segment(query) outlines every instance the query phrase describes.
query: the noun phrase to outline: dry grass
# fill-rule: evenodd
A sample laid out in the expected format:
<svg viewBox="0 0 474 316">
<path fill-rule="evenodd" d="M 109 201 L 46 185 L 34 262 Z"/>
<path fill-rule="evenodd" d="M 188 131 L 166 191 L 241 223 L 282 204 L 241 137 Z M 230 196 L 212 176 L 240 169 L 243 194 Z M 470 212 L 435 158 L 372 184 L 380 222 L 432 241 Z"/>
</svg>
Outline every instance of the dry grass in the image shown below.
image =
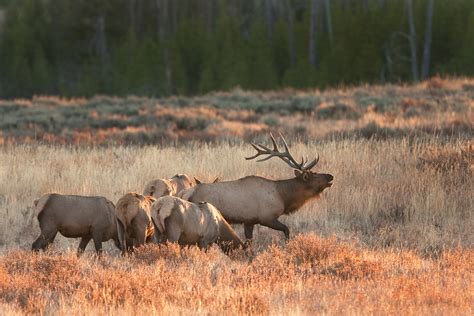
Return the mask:
<svg viewBox="0 0 474 316">
<path fill-rule="evenodd" d="M 130 258 L 121 258 L 111 244 L 107 245 L 108 255 L 96 259 L 90 251 L 80 259 L 74 256 L 78 241 L 58 237 L 50 253 L 33 255 L 28 250 L 39 231 L 32 207 L 32 201 L 45 192 L 103 195 L 116 202 L 124 192 L 141 189 L 147 181 L 156 177 L 169 177 L 178 172 L 188 173 L 209 181 L 218 176 L 225 181 L 256 173 L 271 178 L 291 177 L 291 171 L 278 160 L 259 163 L 246 161 L 242 158 L 253 151 L 247 144 L 190 144 L 186 147 L 116 147 L 96 148 L 33 146 L 21 145 L 0 147 L 0 211 L 3 215 L 0 224 L 0 241 L 3 250 L 0 259 L 0 313 L 95 314 L 206 313 L 353 314 L 381 313 L 388 314 L 473 314 L 474 209 L 472 149 L 468 141 L 433 138 L 421 141 L 403 139 L 382 141 L 350 140 L 301 143 L 292 145 L 295 155 L 321 153 L 319 171 L 333 173 L 336 183 L 318 200 L 311 202 L 294 215 L 282 219 L 290 228 L 293 239 L 286 245 L 280 233 L 264 228 L 257 229 L 253 251 L 233 253 L 229 258 L 215 248 L 206 253 L 193 248 L 147 246 Z M 451 161 L 455 162 L 452 168 L 444 168 Z"/>
<path fill-rule="evenodd" d="M 474 313 L 474 192 L 472 188 L 474 167 L 473 135 L 474 83 L 472 79 L 449 80 L 434 78 L 423 83 L 407 86 L 367 86 L 324 91 L 296 91 L 250 92 L 238 90 L 192 98 L 171 97 L 164 99 L 98 97 L 91 99 L 65 99 L 54 97 L 36 97 L 31 100 L 0 101 L 0 299 L 0 314 L 197 314 L 441 314 L 466 315 Z M 292 150 L 296 156 L 321 154 L 317 170 L 335 175 L 334 185 L 317 200 L 310 202 L 296 213 L 281 220 L 290 227 L 292 239 L 286 244 L 280 232 L 257 226 L 252 250 L 225 255 L 215 247 L 206 253 L 194 248 L 149 245 L 137 251 L 133 257 L 122 258 L 111 243 L 106 245 L 107 255 L 97 259 L 90 250 L 81 259 L 74 256 L 78 241 L 58 236 L 50 252 L 32 255 L 29 250 L 39 231 L 32 204 L 34 199 L 47 192 L 105 196 L 115 202 L 127 191 L 141 191 L 146 182 L 154 178 L 168 178 L 177 173 L 187 173 L 209 182 L 217 176 L 224 181 L 254 174 L 276 179 L 292 177 L 292 171 L 277 160 L 260 163 L 243 160 L 254 150 L 241 139 L 263 140 L 268 129 L 284 131 L 292 141 Z M 127 143 L 161 143 L 166 146 L 118 146 Z M 79 143 L 83 146 L 37 145 L 37 140 L 46 143 Z M 105 147 L 88 147 L 84 144 L 109 144 Z M 195 139 L 216 141 L 212 143 L 194 142 Z"/>
<path fill-rule="evenodd" d="M 5 312 L 96 314 L 190 313 L 273 314 L 373 314 L 473 314 L 473 269 L 474 251 L 470 250 L 448 250 L 436 260 L 424 259 L 409 251 L 385 250 L 381 251 L 365 250 L 330 239 L 323 239 L 311 234 L 296 236 L 285 246 L 272 246 L 251 258 L 239 252 L 227 257 L 215 247 L 206 253 L 195 248 L 181 249 L 173 245 L 159 247 L 152 245 L 140 249 L 133 258 L 109 257 L 98 258 L 86 256 L 79 259 L 71 252 L 61 255 L 51 253 L 36 255 L 23 251 L 10 251 L 0 258 L 0 298 Z"/>
<path fill-rule="evenodd" d="M 364 140 L 344 140 L 310 144 L 296 143 L 292 146 L 296 156 L 321 154 L 321 160 L 317 170 L 335 175 L 335 185 L 325 192 L 321 199 L 308 204 L 293 216 L 283 218 L 293 232 L 314 232 L 326 236 L 334 234 L 345 240 L 355 239 L 363 245 L 374 247 L 406 247 L 419 250 L 474 245 L 473 222 L 474 197 L 472 193 L 473 167 L 472 150 L 466 141 L 454 140 L 447 143 L 443 140 L 434 139 L 430 141 L 393 140 L 376 142 Z M 254 151 L 248 144 L 230 144 L 210 145 L 195 143 L 185 147 L 118 147 L 96 148 L 33 146 L 5 146 L 0 149 L 0 209 L 5 215 L 0 223 L 0 244 L 8 248 L 15 244 L 27 248 L 38 232 L 37 222 L 33 215 L 32 201 L 47 191 L 69 194 L 102 195 L 116 202 L 127 191 L 141 191 L 146 182 L 154 178 L 167 178 L 179 172 L 186 173 L 208 181 L 218 177 L 223 180 L 237 179 L 246 175 L 256 174 L 275 179 L 292 177 L 292 171 L 278 160 L 259 163 L 246 161 L 242 158 Z M 262 228 L 257 233 L 260 244 L 269 245 L 273 236 L 280 238 L 281 234 Z M 446 168 L 446 161 L 455 161 L 451 168 Z"/>
</svg>

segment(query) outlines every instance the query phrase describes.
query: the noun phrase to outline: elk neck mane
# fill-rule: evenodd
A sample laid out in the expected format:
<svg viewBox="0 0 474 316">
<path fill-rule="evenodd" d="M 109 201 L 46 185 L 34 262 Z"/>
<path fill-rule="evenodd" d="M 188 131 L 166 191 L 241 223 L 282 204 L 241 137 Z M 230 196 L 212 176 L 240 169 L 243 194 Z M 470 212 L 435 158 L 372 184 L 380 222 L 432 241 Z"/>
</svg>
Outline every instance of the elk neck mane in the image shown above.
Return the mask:
<svg viewBox="0 0 474 316">
<path fill-rule="evenodd" d="M 292 179 L 278 180 L 274 181 L 281 198 L 284 204 L 284 214 L 290 214 L 297 211 L 300 208 L 308 201 L 319 196 L 319 194 L 314 194 L 311 190 L 307 190 L 306 185 L 296 178 L 290 178 Z"/>
</svg>

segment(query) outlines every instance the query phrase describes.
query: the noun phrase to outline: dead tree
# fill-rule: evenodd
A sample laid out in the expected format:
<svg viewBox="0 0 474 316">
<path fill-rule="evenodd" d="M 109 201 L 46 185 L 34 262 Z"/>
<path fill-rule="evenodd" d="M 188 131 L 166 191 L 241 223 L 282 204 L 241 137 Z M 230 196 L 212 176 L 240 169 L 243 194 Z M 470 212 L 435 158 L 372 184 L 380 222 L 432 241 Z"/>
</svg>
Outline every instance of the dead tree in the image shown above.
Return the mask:
<svg viewBox="0 0 474 316">
<path fill-rule="evenodd" d="M 296 63 L 296 55 L 294 39 L 294 35 L 293 14 L 293 9 L 289 0 L 285 0 L 285 5 L 287 13 L 287 17 L 288 39 L 288 45 L 290 61 L 290 66 L 294 66 Z"/>
<path fill-rule="evenodd" d="M 418 81 L 418 68 L 417 53 L 417 49 L 416 42 L 417 42 L 415 26 L 413 12 L 413 7 L 412 0 L 406 0 L 406 8 L 409 27 L 409 38 L 408 36 L 410 46 L 411 64 L 411 69 L 412 77 L 413 81 Z"/>
<path fill-rule="evenodd" d="M 424 79 L 428 77 L 430 72 L 430 62 L 431 52 L 432 30 L 433 5 L 434 0 L 428 0 L 427 3 L 426 20 L 425 35 L 424 42 L 423 57 L 421 75 L 421 79 Z"/>
<path fill-rule="evenodd" d="M 318 2 L 318 0 L 312 0 L 311 3 L 310 27 L 309 33 L 308 48 L 308 55 L 309 63 L 314 67 L 316 67 L 317 61 L 316 51 L 316 47 L 317 43 L 316 42 L 317 24 Z"/>
</svg>

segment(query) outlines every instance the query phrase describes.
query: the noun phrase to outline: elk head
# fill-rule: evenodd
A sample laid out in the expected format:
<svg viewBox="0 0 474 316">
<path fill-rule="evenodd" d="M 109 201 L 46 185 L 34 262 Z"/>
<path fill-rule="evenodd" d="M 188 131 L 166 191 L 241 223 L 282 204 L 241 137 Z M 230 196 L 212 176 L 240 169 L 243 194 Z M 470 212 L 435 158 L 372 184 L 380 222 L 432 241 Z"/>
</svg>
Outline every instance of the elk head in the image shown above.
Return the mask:
<svg viewBox="0 0 474 316">
<path fill-rule="evenodd" d="M 193 181 L 188 175 L 184 174 L 176 174 L 170 179 L 173 179 L 179 182 L 184 188 L 188 188 L 194 186 L 195 183 Z M 181 189 L 183 188 L 179 188 L 177 189 Z"/>
<path fill-rule="evenodd" d="M 248 160 L 254 159 L 262 155 L 267 155 L 267 156 L 256 161 L 260 162 L 268 160 L 273 157 L 277 157 L 284 161 L 289 166 L 294 169 L 295 176 L 298 181 L 304 184 L 305 189 L 312 192 L 313 194 L 317 194 L 323 191 L 324 189 L 332 186 L 332 180 L 335 178 L 330 174 L 323 174 L 311 171 L 311 169 L 315 167 L 319 161 L 319 155 L 309 163 L 307 159 L 302 158 L 300 164 L 295 160 L 289 151 L 288 145 L 282 134 L 280 134 L 285 150 L 280 153 L 276 140 L 270 132 L 270 136 L 273 146 L 273 150 L 261 144 L 257 144 L 251 143 L 252 147 L 256 149 L 257 153 L 253 156 L 244 158 Z"/>
</svg>

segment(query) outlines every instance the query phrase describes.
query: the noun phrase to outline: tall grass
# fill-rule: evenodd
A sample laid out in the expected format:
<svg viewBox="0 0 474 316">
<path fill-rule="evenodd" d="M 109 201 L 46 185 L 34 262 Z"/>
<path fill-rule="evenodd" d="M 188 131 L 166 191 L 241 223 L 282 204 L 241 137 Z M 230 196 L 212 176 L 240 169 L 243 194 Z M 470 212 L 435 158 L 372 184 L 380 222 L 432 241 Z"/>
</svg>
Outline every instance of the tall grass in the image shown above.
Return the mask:
<svg viewBox="0 0 474 316">
<path fill-rule="evenodd" d="M 292 145 L 295 156 L 320 154 L 321 158 L 316 170 L 333 174 L 335 178 L 333 187 L 325 191 L 320 199 L 307 204 L 299 212 L 283 219 L 289 226 L 292 233 L 311 232 L 326 236 L 334 234 L 343 239 L 355 239 L 366 246 L 390 246 L 425 249 L 472 245 L 474 241 L 474 197 L 472 189 L 472 153 L 465 142 L 445 142 L 441 140 L 419 141 L 396 140 L 376 142 L 361 140 L 345 140 Z M 292 178 L 292 170 L 281 161 L 276 159 L 261 163 L 247 161 L 242 158 L 251 154 L 253 149 L 246 144 L 224 144 L 212 145 L 196 143 L 185 147 L 118 147 L 96 148 L 33 146 L 8 146 L 0 148 L 0 211 L 4 214 L 0 223 L 0 243 L 5 248 L 29 245 L 39 230 L 33 208 L 33 200 L 48 192 L 57 192 L 67 194 L 100 195 L 116 201 L 127 191 L 142 191 L 146 182 L 154 178 L 166 178 L 178 173 L 186 173 L 205 180 L 210 180 L 217 176 L 223 181 L 254 174 L 275 179 Z M 280 238 L 280 233 L 261 228 L 256 232 L 261 243 L 269 244 L 274 236 Z M 451 162 L 451 168 L 442 167 L 444 156 L 458 159 L 460 163 Z"/>
<path fill-rule="evenodd" d="M 181 250 L 176 246 L 147 246 L 138 250 L 133 257 L 128 258 L 106 256 L 100 259 L 86 255 L 78 260 L 73 251 L 62 255 L 50 253 L 35 255 L 22 251 L 11 251 L 0 258 L 0 313 L 87 314 L 219 314 L 223 313 L 242 314 L 440 314 L 467 315 L 473 313 L 472 292 L 474 253 L 472 249 L 444 251 L 437 260 L 424 259 L 409 251 L 389 250 L 366 250 L 330 239 L 323 239 L 310 234 L 295 237 L 285 246 L 272 246 L 250 258 L 241 253 L 234 253 L 229 259 L 216 246 L 204 253 L 196 247 Z"/>
<path fill-rule="evenodd" d="M 254 151 L 247 143 L 193 144 L 183 147 L 68 147 L 16 145 L 0 147 L 0 314 L 40 313 L 47 314 L 188 314 L 193 313 L 272 314 L 396 314 L 473 314 L 474 208 L 472 151 L 467 141 L 431 138 L 420 141 L 403 139 L 382 141 L 340 140 L 291 144 L 295 156 L 320 154 L 320 163 L 315 169 L 335 175 L 334 185 L 317 200 L 311 202 L 294 214 L 281 219 L 291 228 L 292 240 L 285 244 L 282 234 L 266 228 L 257 228 L 252 249 L 225 256 L 216 246 L 205 253 L 194 247 L 181 249 L 175 245 L 161 246 L 149 245 L 122 259 L 112 245 L 107 246 L 107 255 L 97 259 L 90 250 L 80 259 L 74 255 L 79 241 L 58 237 L 50 251 L 43 254 L 30 254 L 29 249 L 39 230 L 32 205 L 34 199 L 47 192 L 105 196 L 114 201 L 130 190 L 141 191 L 146 182 L 154 178 L 170 177 L 177 173 L 187 173 L 208 182 L 217 176 L 224 181 L 254 174 L 276 179 L 292 177 L 292 170 L 277 159 L 261 163 L 243 160 Z"/>
</svg>

